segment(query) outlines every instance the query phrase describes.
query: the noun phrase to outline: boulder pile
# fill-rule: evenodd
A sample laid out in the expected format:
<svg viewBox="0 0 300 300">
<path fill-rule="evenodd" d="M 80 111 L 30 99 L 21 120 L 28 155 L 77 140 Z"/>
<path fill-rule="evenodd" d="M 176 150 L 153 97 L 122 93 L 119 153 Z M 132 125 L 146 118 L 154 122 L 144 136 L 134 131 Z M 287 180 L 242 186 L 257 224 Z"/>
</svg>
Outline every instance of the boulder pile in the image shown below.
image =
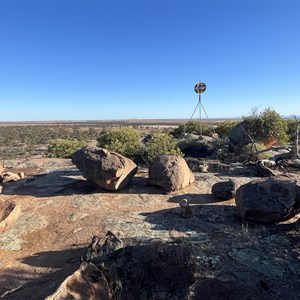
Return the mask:
<svg viewBox="0 0 300 300">
<path fill-rule="evenodd" d="M 85 147 L 74 153 L 72 157 L 72 161 L 81 172 L 86 179 L 107 190 L 116 191 L 125 188 L 136 173 L 138 168 L 136 164 L 131 160 L 115 152 L 106 149 L 93 147 Z M 162 155 L 157 157 L 149 167 L 149 184 L 159 186 L 168 192 L 183 189 L 193 182 L 195 181 L 194 175 L 183 158 L 178 156 L 170 155 Z"/>
</svg>

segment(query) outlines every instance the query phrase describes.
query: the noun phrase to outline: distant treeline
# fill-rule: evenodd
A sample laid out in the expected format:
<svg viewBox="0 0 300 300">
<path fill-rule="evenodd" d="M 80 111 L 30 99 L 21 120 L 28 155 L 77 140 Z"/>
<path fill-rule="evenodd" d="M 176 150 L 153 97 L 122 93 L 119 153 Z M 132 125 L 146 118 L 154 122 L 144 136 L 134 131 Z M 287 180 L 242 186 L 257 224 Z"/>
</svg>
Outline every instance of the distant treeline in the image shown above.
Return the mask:
<svg viewBox="0 0 300 300">
<path fill-rule="evenodd" d="M 0 160 L 9 159 L 20 157 L 29 156 L 35 154 L 43 154 L 43 152 L 50 142 L 57 139 L 65 139 L 83 141 L 89 142 L 97 139 L 102 131 L 108 128 L 129 126 L 134 128 L 147 127 L 147 125 L 157 125 L 162 123 L 151 121 L 147 122 L 147 124 L 142 124 L 137 122 L 121 121 L 90 121 L 88 122 L 0 122 Z M 154 128 L 149 128 L 150 132 Z M 163 125 L 167 125 L 164 122 Z"/>
<path fill-rule="evenodd" d="M 36 154 L 44 154 L 50 142 L 58 139 L 84 141 L 88 143 L 97 140 L 103 131 L 109 128 L 116 127 L 128 127 L 137 129 L 143 135 L 155 132 L 162 132 L 169 133 L 177 139 L 183 133 L 210 135 L 217 133 L 220 138 L 226 137 L 227 132 L 241 120 L 210 120 L 210 122 L 196 121 L 189 122 L 186 120 L 120 120 L 118 121 L 72 121 L 34 122 L 0 122 L 0 160 L 9 159 L 19 157 L 24 157 Z M 249 127 L 255 130 L 253 132 L 249 131 L 250 136 L 255 136 L 255 133 L 262 131 L 271 135 L 281 135 L 286 143 L 293 142 L 295 134 L 295 120 L 291 119 L 283 119 L 273 110 L 269 108 L 261 113 L 254 112 L 251 116 L 242 117 L 253 125 Z"/>
<path fill-rule="evenodd" d="M 60 139 L 72 139 L 89 141 L 97 138 L 104 127 L 103 125 L 79 124 L 57 125 L 49 124 L 47 125 L 12 125 L 0 126 L 0 159 L 10 159 L 19 156 L 23 156 L 35 154 L 42 145 L 47 145 L 51 140 Z"/>
</svg>

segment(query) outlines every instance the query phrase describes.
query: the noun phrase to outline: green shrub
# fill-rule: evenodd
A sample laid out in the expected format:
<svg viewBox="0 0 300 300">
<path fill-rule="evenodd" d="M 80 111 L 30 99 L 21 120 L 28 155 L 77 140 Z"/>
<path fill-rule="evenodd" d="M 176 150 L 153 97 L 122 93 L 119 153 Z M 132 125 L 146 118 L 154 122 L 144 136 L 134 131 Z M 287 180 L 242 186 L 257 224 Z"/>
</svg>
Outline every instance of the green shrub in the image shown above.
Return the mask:
<svg viewBox="0 0 300 300">
<path fill-rule="evenodd" d="M 169 133 L 172 135 L 177 138 L 184 133 L 187 133 L 199 135 L 202 133 L 202 135 L 209 136 L 214 132 L 213 127 L 212 125 L 203 122 L 197 121 L 191 121 L 187 123 L 179 125 L 179 126 Z"/>
<path fill-rule="evenodd" d="M 178 147 L 177 142 L 175 138 L 168 134 L 162 133 L 153 133 L 150 140 L 149 141 L 145 143 L 145 151 L 143 157 L 144 160 L 146 164 L 148 164 L 152 162 L 158 155 L 173 155 L 184 156 Z"/>
<path fill-rule="evenodd" d="M 83 147 L 84 147 L 88 144 L 87 143 L 83 141 L 64 139 L 57 139 L 52 141 L 51 141 L 46 152 L 46 157 L 65 158 L 70 157 L 72 154 Z"/>
<path fill-rule="evenodd" d="M 288 141 L 291 143 L 294 143 L 295 142 L 295 138 L 296 128 L 297 124 L 295 119 L 288 119 L 290 120 L 286 120 L 287 128 Z M 299 142 L 300 144 L 300 139 Z"/>
<path fill-rule="evenodd" d="M 252 114 L 243 118 L 244 125 L 247 133 L 254 139 L 260 142 L 264 140 L 269 141 L 276 140 L 280 144 L 284 144 L 288 141 L 287 130 L 287 124 L 285 120 L 274 110 L 270 108 L 266 108 L 263 112 L 258 112 L 258 109 L 253 109 Z"/>
<path fill-rule="evenodd" d="M 99 147 L 105 148 L 109 150 L 117 152 L 129 158 L 133 159 L 140 155 L 144 147 L 141 141 L 140 135 L 138 131 L 129 127 L 115 127 L 102 132 L 101 134 L 97 139 L 98 144 L 96 145 Z"/>
<path fill-rule="evenodd" d="M 218 135 L 221 138 L 227 137 L 226 136 L 229 130 L 233 128 L 239 122 L 235 121 L 225 121 L 220 123 L 216 126 L 215 131 Z"/>
</svg>

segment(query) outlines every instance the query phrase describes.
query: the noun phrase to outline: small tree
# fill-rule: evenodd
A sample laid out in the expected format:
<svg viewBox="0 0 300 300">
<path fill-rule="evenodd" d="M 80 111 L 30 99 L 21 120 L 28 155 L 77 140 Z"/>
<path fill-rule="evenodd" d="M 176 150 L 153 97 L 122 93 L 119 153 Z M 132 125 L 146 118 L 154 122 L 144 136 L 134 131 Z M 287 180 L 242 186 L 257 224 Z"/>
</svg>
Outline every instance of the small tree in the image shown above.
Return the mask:
<svg viewBox="0 0 300 300">
<path fill-rule="evenodd" d="M 65 158 L 70 157 L 72 154 L 83 147 L 84 147 L 88 144 L 84 141 L 73 140 L 63 139 L 57 139 L 52 141 L 51 141 L 46 152 L 46 157 Z"/>
<path fill-rule="evenodd" d="M 115 127 L 102 132 L 101 134 L 97 139 L 97 146 L 111 150 L 119 153 L 127 157 L 132 159 L 140 155 L 142 151 L 143 147 L 141 140 L 140 135 L 138 131 L 129 127 Z"/>
<path fill-rule="evenodd" d="M 296 115 L 294 115 L 295 123 L 296 123 L 295 126 L 294 144 L 294 145 L 292 153 L 292 157 L 295 158 L 299 158 L 299 133 L 300 121 L 298 121 Z"/>
</svg>

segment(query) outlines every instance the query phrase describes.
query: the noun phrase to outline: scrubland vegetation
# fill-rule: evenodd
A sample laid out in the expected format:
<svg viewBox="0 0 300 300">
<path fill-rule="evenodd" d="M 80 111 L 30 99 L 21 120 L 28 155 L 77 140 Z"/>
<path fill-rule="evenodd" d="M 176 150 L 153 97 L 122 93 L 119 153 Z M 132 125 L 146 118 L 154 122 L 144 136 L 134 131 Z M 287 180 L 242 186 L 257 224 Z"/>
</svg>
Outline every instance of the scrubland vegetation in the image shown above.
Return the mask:
<svg viewBox="0 0 300 300">
<path fill-rule="evenodd" d="M 142 164 L 149 164 L 158 154 L 188 155 L 187 147 L 210 155 L 214 154 L 216 159 L 225 159 L 228 155 L 228 146 L 226 149 L 227 133 L 240 122 L 225 120 L 225 121 L 212 123 L 195 121 L 179 124 L 174 128 L 174 122 L 169 126 L 158 126 L 159 122 L 147 126 L 137 122 L 129 125 L 124 122 L 77 122 L 35 125 L 31 124 L 7 124 L 0 126 L 0 159 L 9 159 L 19 157 L 26 157 L 36 154 L 40 154 L 50 157 L 69 157 L 79 148 L 91 144 L 118 152 Z M 283 145 L 293 142 L 295 137 L 296 123 L 294 119 L 283 119 L 274 109 L 268 108 L 261 112 L 254 108 L 250 115 L 242 117 L 246 136 L 252 143 L 238 150 L 247 154 L 255 150 L 264 150 L 263 140 Z M 193 136 L 199 136 L 201 132 L 203 136 L 213 136 L 214 140 L 209 147 L 201 139 L 197 140 Z"/>
</svg>

